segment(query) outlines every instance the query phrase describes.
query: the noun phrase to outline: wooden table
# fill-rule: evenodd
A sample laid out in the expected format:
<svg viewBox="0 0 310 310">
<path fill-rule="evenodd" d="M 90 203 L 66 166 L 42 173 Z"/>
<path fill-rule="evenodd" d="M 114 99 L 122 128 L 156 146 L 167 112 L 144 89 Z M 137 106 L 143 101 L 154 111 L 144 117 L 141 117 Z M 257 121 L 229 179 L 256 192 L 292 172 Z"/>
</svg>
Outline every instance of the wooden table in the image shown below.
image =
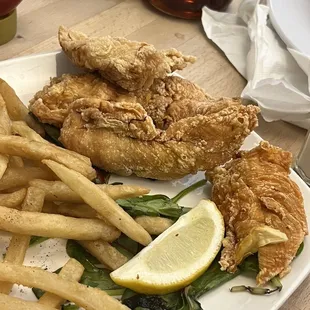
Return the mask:
<svg viewBox="0 0 310 310">
<path fill-rule="evenodd" d="M 208 40 L 199 21 L 189 21 L 173 18 L 157 12 L 141 0 L 36 0 L 23 0 L 18 9 L 18 30 L 15 39 L 0 48 L 0 60 L 59 49 L 58 41 L 56 36 L 59 25 L 63 24 L 75 30 L 79 30 L 91 35 L 101 36 L 99 35 L 124 36 L 132 40 L 146 41 L 153 44 L 160 49 L 174 47 L 187 54 L 197 56 L 197 62 L 182 71 L 182 75 L 198 84 L 211 94 L 217 96 L 239 96 L 246 82 L 231 65 L 222 53 L 212 42 Z M 292 152 L 295 156 L 301 147 L 306 131 L 284 122 L 267 123 L 260 117 L 260 125 L 256 132 L 272 143 Z M 310 309 L 310 276 L 285 304 L 280 310 L 303 310 Z M 236 7 L 241 0 L 235 0 L 232 9 Z"/>
</svg>

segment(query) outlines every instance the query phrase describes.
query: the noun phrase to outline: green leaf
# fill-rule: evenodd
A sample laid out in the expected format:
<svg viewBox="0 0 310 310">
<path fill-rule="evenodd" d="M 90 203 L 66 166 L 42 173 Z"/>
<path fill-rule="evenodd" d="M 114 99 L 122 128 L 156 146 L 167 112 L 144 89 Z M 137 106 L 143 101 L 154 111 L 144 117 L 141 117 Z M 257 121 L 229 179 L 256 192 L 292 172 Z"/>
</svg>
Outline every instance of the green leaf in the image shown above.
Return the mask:
<svg viewBox="0 0 310 310">
<path fill-rule="evenodd" d="M 256 276 L 259 272 L 259 266 L 258 259 L 257 255 L 252 255 L 248 257 L 242 262 L 242 263 L 239 267 L 239 268 L 242 272 L 243 273 L 255 273 Z"/>
<path fill-rule="evenodd" d="M 32 290 L 34 294 L 38 299 L 42 297 L 45 292 L 45 291 L 42 290 L 38 288 L 32 288 Z"/>
<path fill-rule="evenodd" d="M 76 242 L 72 240 L 68 240 L 67 242 L 66 249 L 67 253 L 70 257 L 75 259 L 81 263 L 84 266 L 85 270 L 92 271 L 95 269 L 99 269 L 94 265 L 99 265 L 100 263 L 98 260 L 89 253 L 80 245 Z"/>
<path fill-rule="evenodd" d="M 81 278 L 80 283 L 84 284 L 85 285 L 98 288 L 105 291 L 111 295 L 121 295 L 125 289 L 121 287 L 114 283 L 110 277 L 110 271 L 106 269 L 101 268 L 97 268 L 96 270 L 90 271 L 85 270 Z"/>
<path fill-rule="evenodd" d="M 116 240 L 115 242 L 112 243 L 112 246 L 116 248 L 120 253 L 127 257 L 128 260 L 132 259 L 134 256 L 134 254 L 121 246 L 121 245 L 118 244 Z"/>
<path fill-rule="evenodd" d="M 54 126 L 48 124 L 42 123 L 40 124 L 43 125 L 44 129 L 46 134 L 45 139 L 54 144 L 58 146 L 63 147 L 62 143 L 59 141 L 60 133 L 60 129 Z"/>
<path fill-rule="evenodd" d="M 213 289 L 218 287 L 234 278 L 242 273 L 251 272 L 257 274 L 259 269 L 257 256 L 253 255 L 246 259 L 238 270 L 233 274 L 221 270 L 218 261 L 219 257 L 217 257 L 203 275 L 202 275 L 183 290 L 173 293 L 165 295 L 148 295 L 138 294 L 130 290 L 126 289 L 122 297 L 123 303 L 132 309 L 136 310 L 140 309 L 155 310 L 203 310 L 197 299 L 204 294 Z"/>
<path fill-rule="evenodd" d="M 166 310 L 175 309 L 176 306 L 180 297 L 179 291 L 171 297 L 170 298 L 165 295 L 152 295 L 136 294 L 131 296 L 131 297 L 124 299 L 122 297 L 122 302 L 128 307 L 135 310 L 139 309 L 158 310 Z"/>
<path fill-rule="evenodd" d="M 158 195 L 145 195 L 145 196 L 126 199 L 118 199 L 117 202 L 124 210 L 132 216 L 140 216 L 144 215 L 149 216 L 159 216 L 166 217 L 171 219 L 176 220 L 182 215 L 188 212 L 191 208 L 180 207 L 177 203 L 180 199 L 194 190 L 206 184 L 207 180 L 201 180 L 183 190 L 172 199 L 164 195 L 156 194 Z"/>
<path fill-rule="evenodd" d="M 296 253 L 295 257 L 299 256 L 302 252 L 304 248 L 304 242 L 302 242 L 299 247 Z"/>
<path fill-rule="evenodd" d="M 197 182 L 186 188 L 179 193 L 174 197 L 170 200 L 175 203 L 176 203 L 182 198 L 191 192 L 195 190 L 200 187 L 204 186 L 208 180 L 204 179 Z"/>
<path fill-rule="evenodd" d="M 66 304 L 62 306 L 62 310 L 79 310 L 80 308 L 80 307 L 73 304 Z"/>
<path fill-rule="evenodd" d="M 83 248 L 83 247 L 76 242 L 71 240 L 68 240 L 66 248 L 68 255 L 73 258 L 79 261 L 83 265 L 85 269 L 81 278 L 80 283 L 89 286 L 98 288 L 105 291 L 110 295 L 120 295 L 123 293 L 124 289 L 113 282 L 110 276 L 110 270 L 103 268 L 98 268 L 96 265 L 100 264 L 100 262 Z"/>
<path fill-rule="evenodd" d="M 279 277 L 280 276 L 276 276 L 270 280 L 271 284 L 276 288 L 277 288 L 279 292 L 283 289 L 283 286 Z"/>
<path fill-rule="evenodd" d="M 209 268 L 200 277 L 190 284 L 187 290 L 187 294 L 192 297 L 196 299 L 212 289 L 216 288 L 225 283 L 236 277 L 236 276 L 240 274 L 240 270 L 238 270 L 234 273 L 229 273 L 225 271 L 222 271 L 217 259 L 215 259 Z"/>
<path fill-rule="evenodd" d="M 127 236 L 123 234 L 121 234 L 121 235 L 115 242 L 115 244 L 117 244 L 134 255 L 138 253 L 140 250 L 141 249 L 139 244 L 135 241 L 131 239 Z"/>
<path fill-rule="evenodd" d="M 160 310 L 202 310 L 201 306 L 197 301 L 186 294 L 184 290 L 164 295 L 151 295 L 137 294 L 130 290 L 126 290 L 122 298 L 123 304 L 127 305 L 130 309 L 139 310 L 137 309 Z"/>
<path fill-rule="evenodd" d="M 177 203 L 172 202 L 170 198 L 164 195 L 145 195 L 145 196 L 126 199 L 118 199 L 117 202 L 124 210 L 132 216 L 140 216 L 144 215 L 149 216 L 162 216 L 177 220 L 184 212 L 188 211 L 187 208 L 180 207 Z"/>
<path fill-rule="evenodd" d="M 29 247 L 34 246 L 43 242 L 49 239 L 48 237 L 42 237 L 36 236 L 32 236 L 30 240 Z"/>
</svg>

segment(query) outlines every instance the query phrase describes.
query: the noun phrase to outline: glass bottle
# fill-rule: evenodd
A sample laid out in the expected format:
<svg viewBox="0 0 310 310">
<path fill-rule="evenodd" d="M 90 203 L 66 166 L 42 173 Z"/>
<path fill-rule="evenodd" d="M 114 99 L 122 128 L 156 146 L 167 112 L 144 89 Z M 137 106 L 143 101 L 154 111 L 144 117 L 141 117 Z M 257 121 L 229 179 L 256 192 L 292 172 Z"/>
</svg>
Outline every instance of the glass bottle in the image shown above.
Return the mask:
<svg viewBox="0 0 310 310">
<path fill-rule="evenodd" d="M 228 6 L 233 0 L 148 0 L 148 2 L 156 8 L 165 13 L 178 17 L 188 19 L 199 19 L 201 16 L 201 10 L 204 5 L 214 10 L 222 11 L 226 10 Z"/>
</svg>

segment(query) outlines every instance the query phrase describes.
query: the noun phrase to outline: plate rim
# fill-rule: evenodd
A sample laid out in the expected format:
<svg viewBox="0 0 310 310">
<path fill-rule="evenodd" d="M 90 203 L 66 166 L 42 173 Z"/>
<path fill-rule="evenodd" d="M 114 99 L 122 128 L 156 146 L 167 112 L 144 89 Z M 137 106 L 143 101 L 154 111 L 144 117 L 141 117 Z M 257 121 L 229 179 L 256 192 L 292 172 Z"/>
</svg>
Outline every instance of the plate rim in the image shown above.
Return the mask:
<svg viewBox="0 0 310 310">
<path fill-rule="evenodd" d="M 288 286 L 285 291 L 285 295 L 281 296 L 272 304 L 265 310 L 276 310 L 280 308 L 290 297 L 302 283 L 310 274 L 310 263 L 308 263 L 301 272 L 297 273 L 296 278 L 292 285 Z M 64 54 L 62 50 L 58 48 L 58 50 L 47 52 L 26 55 L 19 57 L 17 57 L 0 61 L 0 68 L 9 65 L 20 62 L 29 60 L 30 59 L 34 59 L 48 57 L 55 57 L 60 54 Z M 291 170 L 291 174 L 294 175 L 294 181 L 298 180 L 298 186 L 301 186 L 302 193 L 307 191 L 310 198 L 310 188 L 306 184 L 292 168 Z M 264 139 L 258 135 L 254 130 L 251 134 L 254 138 L 255 136 L 256 143 Z M 1 71 L 0 76 L 1 78 Z"/>
<path fill-rule="evenodd" d="M 287 36 L 278 22 L 274 12 L 274 1 L 276 0 L 267 0 L 267 4 L 269 8 L 269 14 L 272 25 L 280 37 L 287 46 L 288 48 L 292 48 L 304 54 L 309 55 L 310 55 L 310 52 L 304 51 L 303 48 L 297 45 Z"/>
</svg>

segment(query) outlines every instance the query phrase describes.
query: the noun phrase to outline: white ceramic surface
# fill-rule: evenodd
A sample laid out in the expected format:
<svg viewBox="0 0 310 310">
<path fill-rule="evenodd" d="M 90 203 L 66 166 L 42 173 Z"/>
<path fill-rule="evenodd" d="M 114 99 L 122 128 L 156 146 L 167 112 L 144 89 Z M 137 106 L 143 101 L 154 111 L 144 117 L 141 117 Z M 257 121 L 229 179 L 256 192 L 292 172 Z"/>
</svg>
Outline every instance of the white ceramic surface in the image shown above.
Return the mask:
<svg viewBox="0 0 310 310">
<path fill-rule="evenodd" d="M 292 272 L 283 279 L 284 288 L 281 293 L 277 293 L 267 297 L 255 296 L 244 293 L 229 293 L 229 287 L 242 284 L 255 285 L 255 280 L 240 276 L 220 287 L 204 295 L 200 300 L 204 309 L 223 310 L 277 310 L 301 283 L 310 272 L 310 246 L 309 238 L 306 236 L 304 250 L 300 256 L 293 262 Z M 5 79 L 16 91 L 26 105 L 28 100 L 49 81 L 50 77 L 58 76 L 64 73 L 77 72 L 78 70 L 71 65 L 64 55 L 60 52 L 51 53 L 19 58 L 0 62 L 0 78 Z M 45 242 L 29 249 L 24 264 L 29 265 L 43 267 L 53 271 L 64 265 L 68 258 L 65 252 L 65 240 L 57 239 L 51 239 Z M 172 197 L 184 188 L 203 178 L 203 172 L 193 176 L 188 176 L 180 180 L 170 182 L 145 180 L 134 177 L 121 177 L 113 176 L 111 182 L 120 181 L 129 184 L 140 184 L 152 188 L 152 193 L 158 193 L 165 194 Z M 201 198 L 210 197 L 210 183 L 203 189 L 198 189 L 183 199 L 180 203 L 185 206 L 195 206 Z M 308 219 L 310 218 L 310 190 L 300 178 L 293 171 L 291 177 L 299 186 L 304 196 L 306 211 Z M 36 300 L 30 289 L 15 286 L 12 295 L 21 297 L 30 300 Z M 256 146 L 261 139 L 257 134 L 254 133 L 246 139 L 243 148 L 248 149 Z M 9 239 L 9 234 L 3 232 L 0 236 L 0 255 L 4 253 Z"/>
<path fill-rule="evenodd" d="M 310 42 L 309 38 L 310 28 L 310 0 L 268 0 L 270 8 L 270 17 L 273 25 L 277 32 L 288 47 L 291 47 L 305 54 L 310 55 Z"/>
</svg>

